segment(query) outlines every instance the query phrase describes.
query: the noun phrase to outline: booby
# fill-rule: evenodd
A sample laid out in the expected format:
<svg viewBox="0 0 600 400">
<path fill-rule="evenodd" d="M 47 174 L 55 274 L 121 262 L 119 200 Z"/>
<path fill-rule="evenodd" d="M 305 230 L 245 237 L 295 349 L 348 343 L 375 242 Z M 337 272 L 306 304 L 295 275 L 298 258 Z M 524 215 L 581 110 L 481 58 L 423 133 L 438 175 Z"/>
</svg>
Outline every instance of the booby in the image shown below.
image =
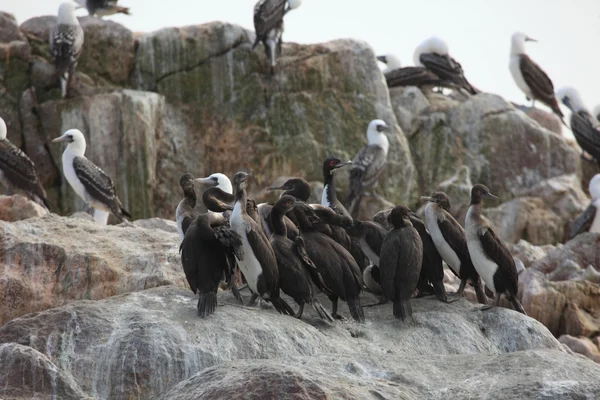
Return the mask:
<svg viewBox="0 0 600 400">
<path fill-rule="evenodd" d="M 236 258 L 243 261 L 244 257 L 242 239 L 238 234 L 228 227 L 224 217 L 217 213 L 207 213 L 198 216 L 190 225 L 180 246 L 181 260 L 185 275 L 192 291 L 199 296 L 197 307 L 199 316 L 203 318 L 213 313 L 217 305 L 217 293 L 219 284 L 225 274 L 227 280 L 231 280 Z"/>
<path fill-rule="evenodd" d="M 235 203 L 233 212 L 230 219 L 230 227 L 241 236 L 244 250 L 244 260 L 238 260 L 238 265 L 253 293 L 272 303 L 278 312 L 289 315 L 294 315 L 293 309 L 280 297 L 279 276 L 277 261 L 273 249 L 262 228 L 247 214 L 247 199 L 246 186 L 248 178 L 251 174 L 241 171 L 234 174 L 233 183 L 235 190 Z"/>
<path fill-rule="evenodd" d="M 50 208 L 46 193 L 40 182 L 35 166 L 31 159 L 22 151 L 7 139 L 7 127 L 4 120 L 0 117 L 0 182 L 11 192 L 22 192 L 29 198 L 48 210 Z"/>
<path fill-rule="evenodd" d="M 577 90 L 571 87 L 563 87 L 558 90 L 556 95 L 562 103 L 570 109 L 571 113 L 570 120 L 571 130 L 582 150 L 587 153 L 600 165 L 600 122 L 592 116 L 585 106 Z M 587 160 L 583 153 L 582 157 Z"/>
<path fill-rule="evenodd" d="M 81 8 L 86 8 L 90 16 L 96 16 L 100 17 L 107 16 L 119 13 L 130 15 L 129 8 L 117 5 L 118 0 L 75 0 Z"/>
<path fill-rule="evenodd" d="M 434 192 L 431 197 L 421 197 L 428 202 L 425 209 L 425 224 L 430 234 L 434 244 L 442 258 L 455 275 L 460 278 L 461 282 L 457 293 L 458 297 L 462 296 L 466 284 L 469 283 L 474 287 L 478 301 L 483 304 L 487 304 L 487 300 L 481 286 L 481 279 L 474 265 L 468 248 L 466 235 L 465 231 L 449 212 L 451 207 L 449 197 L 443 192 Z"/>
<path fill-rule="evenodd" d="M 442 80 L 453 84 L 463 89 L 471 95 L 477 94 L 479 90 L 472 86 L 465 77 L 461 64 L 449 55 L 449 47 L 441 38 L 435 37 L 431 37 L 423 42 L 415 49 L 414 56 L 414 62 L 417 67 L 424 67 L 433 73 Z"/>
<path fill-rule="evenodd" d="M 524 92 L 528 100 L 532 100 L 532 107 L 534 106 L 535 100 L 539 100 L 550 108 L 562 121 L 564 116 L 561 111 L 555 96 L 553 83 L 546 73 L 542 70 L 540 66 L 531 59 L 525 52 L 525 43 L 528 41 L 536 41 L 520 31 L 513 34 L 511 41 L 509 68 L 515 82 L 519 89 Z"/>
<path fill-rule="evenodd" d="M 321 204 L 324 206 L 329 207 L 342 214 L 350 217 L 351 215 L 337 198 L 337 195 L 335 189 L 334 173 L 341 168 L 352 164 L 353 161 L 343 162 L 335 156 L 330 156 L 324 161 L 323 166 L 324 187 L 321 200 Z"/>
<path fill-rule="evenodd" d="M 385 166 L 389 147 L 389 142 L 385 132 L 389 130 L 388 126 L 383 120 L 375 119 L 369 123 L 367 130 L 367 139 L 368 143 L 354 157 L 350 171 L 349 186 L 345 204 L 348 211 L 354 218 L 357 214 L 361 198 L 365 190 L 368 190 L 374 187 Z"/>
<path fill-rule="evenodd" d="M 586 232 L 600 233 L 600 174 L 596 174 L 589 182 L 589 192 L 592 200 L 588 207 L 583 211 L 571 225 L 569 239 L 571 239 L 580 234 Z"/>
<path fill-rule="evenodd" d="M 84 43 L 84 32 L 80 25 L 78 20 L 75 15 L 75 7 L 73 3 L 66 2 L 59 5 L 57 24 L 50 30 L 50 53 L 53 59 L 57 74 L 60 77 L 61 91 L 62 98 L 65 98 L 68 94 L 73 74 Z"/>
<path fill-rule="evenodd" d="M 311 305 L 322 320 L 334 322 L 333 318 L 317 299 L 312 282 L 317 281 L 320 287 L 325 286 L 321 276 L 316 267 L 307 254 L 303 239 L 299 236 L 293 241 L 288 238 L 283 217 L 295 207 L 296 199 L 292 196 L 286 195 L 281 197 L 273 207 L 270 216 L 272 221 L 273 231 L 270 241 L 276 257 L 279 270 L 280 287 L 283 292 L 292 297 L 299 306 L 299 310 L 295 316 L 301 318 L 305 304 Z"/>
<path fill-rule="evenodd" d="M 418 282 L 421 268 L 423 251 L 420 237 L 410 221 L 410 210 L 403 206 L 396 206 L 392 210 L 388 218 L 394 229 L 387 234 L 382 244 L 379 268 L 383 292 L 387 298 L 393 302 L 393 313 L 395 317 L 404 320 L 412 315 L 410 300 Z"/>
<path fill-rule="evenodd" d="M 221 173 L 214 173 L 204 178 L 197 178 L 196 181 L 208 187 L 215 187 L 219 188 L 225 192 L 229 194 L 233 194 L 233 189 L 232 184 L 229 178 L 225 174 Z"/>
<path fill-rule="evenodd" d="M 271 73 L 273 73 L 276 61 L 276 57 L 281 54 L 282 38 L 284 27 L 284 23 L 283 19 L 286 13 L 301 6 L 302 0 L 261 0 L 256 3 L 254 10 L 254 22 L 256 38 L 252 48 L 253 50 L 261 41 L 265 48 L 266 56 L 270 63 Z"/>
<path fill-rule="evenodd" d="M 448 82 L 442 81 L 436 74 L 425 68 L 412 66 L 402 67 L 399 59 L 393 55 L 388 54 L 383 56 L 378 56 L 377 59 L 387 65 L 387 67 L 383 72 L 388 88 L 410 86 L 414 86 L 418 87 L 427 86 L 435 87 L 440 86 L 445 86 L 451 88 L 456 88 L 456 86 Z"/>
<path fill-rule="evenodd" d="M 474 266 L 486 285 L 495 295 L 495 306 L 498 306 L 502 294 L 506 295 L 516 311 L 526 314 L 517 297 L 518 285 L 518 276 L 514 259 L 503 240 L 498 236 L 482 215 L 482 205 L 484 197 L 498 200 L 497 196 L 492 195 L 487 187 L 477 183 L 471 190 L 471 202 L 465 219 L 467 242 L 468 249 Z"/>
<path fill-rule="evenodd" d="M 86 143 L 85 138 L 81 131 L 74 129 L 69 129 L 61 136 L 51 141 L 54 142 L 67 142 L 68 144 L 62 155 L 63 174 L 77 195 L 94 208 L 94 220 L 106 226 L 111 211 L 121 222 L 126 218 L 131 218 L 130 214 L 123 206 L 116 193 L 115 187 L 110 177 L 97 166 L 85 157 Z"/>
</svg>

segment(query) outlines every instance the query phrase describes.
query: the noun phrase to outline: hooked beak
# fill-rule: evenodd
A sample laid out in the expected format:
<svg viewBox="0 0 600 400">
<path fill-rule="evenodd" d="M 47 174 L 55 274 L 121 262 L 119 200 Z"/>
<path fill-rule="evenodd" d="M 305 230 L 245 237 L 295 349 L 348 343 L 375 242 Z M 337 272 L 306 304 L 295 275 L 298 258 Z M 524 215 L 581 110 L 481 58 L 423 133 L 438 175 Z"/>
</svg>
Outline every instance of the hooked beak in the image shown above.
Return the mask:
<svg viewBox="0 0 600 400">
<path fill-rule="evenodd" d="M 277 186 L 275 187 L 269 187 L 264 190 L 268 191 L 283 190 L 288 190 L 283 186 Z"/>
<path fill-rule="evenodd" d="M 501 200 L 498 197 L 488 192 L 489 193 L 486 193 L 484 197 L 487 198 L 492 199 L 497 201 Z"/>
<path fill-rule="evenodd" d="M 68 141 L 68 137 L 63 135 L 63 136 L 58 137 L 52 140 L 51 142 L 53 143 L 57 143 L 64 142 Z"/>
<path fill-rule="evenodd" d="M 204 177 L 206 178 L 198 178 L 194 179 L 194 182 L 197 182 L 210 187 L 213 187 L 218 185 L 218 181 L 214 180 L 213 179 L 209 177 Z"/>
<path fill-rule="evenodd" d="M 537 40 L 530 37 L 526 37 L 525 40 L 526 42 L 530 41 L 528 42 L 538 42 Z"/>
<path fill-rule="evenodd" d="M 376 56 L 377 60 L 386 64 L 387 64 L 387 60 L 386 56 Z"/>
<path fill-rule="evenodd" d="M 351 165 L 354 163 L 351 161 L 346 161 L 348 162 L 344 162 L 337 165 L 331 171 L 332 173 L 338 170 L 339 169 L 349 165 Z"/>
<path fill-rule="evenodd" d="M 421 200 L 426 201 L 432 201 L 433 203 L 433 199 L 429 196 L 421 196 Z"/>
</svg>

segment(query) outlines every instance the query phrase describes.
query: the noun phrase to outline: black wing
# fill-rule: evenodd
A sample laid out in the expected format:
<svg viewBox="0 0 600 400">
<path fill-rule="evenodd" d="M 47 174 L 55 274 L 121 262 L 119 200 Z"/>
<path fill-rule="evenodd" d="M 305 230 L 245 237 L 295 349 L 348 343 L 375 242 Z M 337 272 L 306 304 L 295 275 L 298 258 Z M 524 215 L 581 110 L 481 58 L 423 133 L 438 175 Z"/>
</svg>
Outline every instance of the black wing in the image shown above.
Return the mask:
<svg viewBox="0 0 600 400">
<path fill-rule="evenodd" d="M 480 231 L 478 234 L 482 247 L 483 251 L 487 257 L 498 265 L 499 269 L 506 278 L 510 278 L 510 281 L 514 283 L 518 282 L 518 276 L 514 259 L 503 240 L 496 234 L 492 228 L 488 227 L 485 231 Z"/>
<path fill-rule="evenodd" d="M 436 74 L 422 67 L 401 67 L 385 73 L 387 85 L 390 88 L 401 86 L 415 86 L 419 87 L 423 85 L 441 85 L 441 80 Z"/>
<path fill-rule="evenodd" d="M 451 82 L 463 88 L 472 94 L 477 94 L 479 91 L 470 84 L 465 77 L 461 64 L 448 55 L 444 56 L 436 53 L 425 53 L 420 55 L 419 60 L 425 67 L 436 75 L 442 80 Z"/>
<path fill-rule="evenodd" d="M 586 111 L 579 111 L 581 112 L 571 114 L 570 122 L 572 131 L 579 145 L 582 149 L 593 157 L 596 161 L 600 163 L 600 124 L 593 118 L 591 114 Z"/>
<path fill-rule="evenodd" d="M 58 24 L 52 29 L 50 37 L 50 51 L 51 55 L 54 60 L 55 66 L 60 74 L 66 72 L 69 67 L 75 63 L 82 51 L 84 34 L 83 29 L 78 25 L 72 25 Z"/>
<path fill-rule="evenodd" d="M 39 180 L 34 164 L 28 156 L 22 151 L 7 140 L 0 140 L 0 169 L 4 174 L 7 180 L 18 189 L 25 191 L 39 197 L 43 201 L 46 197 L 46 193 Z"/>
<path fill-rule="evenodd" d="M 444 238 L 449 245 L 455 252 L 461 261 L 461 263 L 466 260 L 470 260 L 470 256 L 467 244 L 465 231 L 455 219 L 448 213 L 444 211 L 445 217 L 443 221 L 438 220 L 438 225 Z"/>
<path fill-rule="evenodd" d="M 346 198 L 346 208 L 352 215 L 357 206 L 361 195 L 362 195 L 364 188 L 368 188 L 374 185 L 381 174 L 386 163 L 386 153 L 381 147 L 374 145 L 367 145 L 360 150 L 354 158 L 352 166 L 350 170 L 349 187 L 348 194 Z"/>
<path fill-rule="evenodd" d="M 387 209 L 377 212 L 373 217 L 373 221 L 379 224 L 385 229 L 389 232 L 389 231 L 393 229 L 393 227 L 391 224 L 388 220 L 389 214 L 390 214 L 392 209 Z"/>
<path fill-rule="evenodd" d="M 589 231 L 595 217 L 597 209 L 593 204 L 590 204 L 571 224 L 569 231 L 569 239 L 571 239 L 578 235 Z"/>
<path fill-rule="evenodd" d="M 244 258 L 244 254 L 242 238 L 234 231 L 227 226 L 223 225 L 214 228 L 214 236 L 224 247 L 227 251 L 234 254 L 238 260 L 242 261 Z"/>
<path fill-rule="evenodd" d="M 269 31 L 275 28 L 282 23 L 286 10 L 286 0 L 261 0 L 255 5 L 254 14 L 254 23 L 256 35 L 256 39 L 253 48 L 261 41 L 264 40 Z"/>
<path fill-rule="evenodd" d="M 278 266 L 275 254 L 270 243 L 261 227 L 254 221 L 249 219 L 245 222 L 250 223 L 251 227 L 246 233 L 247 238 L 255 256 L 260 264 L 261 265 L 264 277 L 270 288 L 279 288 L 278 277 Z"/>
<path fill-rule="evenodd" d="M 376 255 L 380 255 L 383 241 L 388 232 L 379 224 L 375 222 L 367 221 L 362 222 L 365 232 L 365 240 L 369 246 L 375 253 Z"/>
<path fill-rule="evenodd" d="M 542 102 L 552 109 L 552 111 L 562 119 L 563 115 L 561 111 L 557 100 L 555 94 L 553 83 L 546 73 L 542 70 L 540 66 L 532 60 L 525 53 L 520 56 L 520 62 L 519 66 L 525 82 L 529 87 L 534 98 Z"/>
</svg>

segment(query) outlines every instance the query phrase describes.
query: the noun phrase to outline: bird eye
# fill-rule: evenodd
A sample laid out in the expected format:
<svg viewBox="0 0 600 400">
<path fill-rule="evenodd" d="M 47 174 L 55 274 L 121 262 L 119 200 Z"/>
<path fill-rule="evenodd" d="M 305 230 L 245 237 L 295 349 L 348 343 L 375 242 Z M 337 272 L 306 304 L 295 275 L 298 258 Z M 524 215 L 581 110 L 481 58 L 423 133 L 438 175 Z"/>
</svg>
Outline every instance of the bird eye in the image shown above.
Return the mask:
<svg viewBox="0 0 600 400">
<path fill-rule="evenodd" d="M 334 167 L 336 164 L 336 160 L 331 160 L 330 163 L 330 167 Z"/>
</svg>

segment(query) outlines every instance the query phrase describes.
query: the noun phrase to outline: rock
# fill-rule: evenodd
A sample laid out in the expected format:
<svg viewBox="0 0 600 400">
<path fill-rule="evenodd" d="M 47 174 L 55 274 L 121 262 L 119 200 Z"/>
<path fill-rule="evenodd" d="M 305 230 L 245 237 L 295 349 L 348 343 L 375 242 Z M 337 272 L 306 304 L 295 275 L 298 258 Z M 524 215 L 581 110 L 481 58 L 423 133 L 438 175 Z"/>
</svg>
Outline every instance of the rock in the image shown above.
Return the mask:
<svg viewBox="0 0 600 400">
<path fill-rule="evenodd" d="M 8 196 L 0 195 L 0 220 L 4 221 L 11 222 L 37 217 L 40 217 L 48 213 L 45 208 L 23 196 L 16 194 L 18 195 Z"/>
<path fill-rule="evenodd" d="M 526 114 L 530 118 L 537 122 L 541 126 L 546 129 L 559 135 L 562 135 L 562 124 L 559 118 L 555 114 L 536 108 L 514 105 Z"/>
<path fill-rule="evenodd" d="M 10 223 L 0 221 L 0 247 L 2 254 L 0 261 L 0 325 L 24 314 L 43 310 L 81 299 L 100 299 L 119 294 L 167 284 L 187 285 L 181 266 L 178 251 L 179 240 L 177 235 L 161 231 L 124 226 L 102 226 L 93 221 L 61 217 L 51 213 L 43 217 Z"/>
<path fill-rule="evenodd" d="M 565 266 L 574 264 L 582 270 L 591 265 L 596 271 L 600 271 L 600 261 L 598 249 L 600 248 L 600 234 L 594 233 L 587 233 L 577 236 L 563 246 L 549 252 L 547 256 L 541 259 L 531 267 L 547 275 L 554 273 Z M 579 274 L 571 274 L 561 277 L 565 280 L 572 279 L 577 279 Z"/>
<path fill-rule="evenodd" d="M 167 220 L 159 218 L 152 218 L 148 219 L 137 220 L 133 222 L 133 225 L 141 228 L 150 229 L 155 229 L 165 231 L 171 233 L 177 234 L 177 224 L 175 221 Z"/>
<path fill-rule="evenodd" d="M 361 370 L 376 371 L 370 367 L 361 368 L 362 360 L 375 359 L 381 363 L 381 373 L 397 363 L 397 368 L 410 368 L 418 358 L 425 365 L 432 365 L 442 358 L 455 368 L 439 368 L 431 377 L 461 372 L 463 381 L 477 370 L 466 360 L 488 360 L 513 359 L 516 366 L 539 352 L 553 355 L 572 367 L 585 367 L 592 374 L 600 374 L 600 369 L 591 369 L 585 362 L 562 352 L 562 345 L 537 321 L 507 309 L 501 308 L 482 312 L 464 299 L 447 305 L 432 298 L 413 299 L 415 324 L 401 324 L 393 318 L 391 304 L 365 309 L 368 324 L 337 323 L 333 326 L 325 324 L 314 316 L 312 310 L 307 310 L 302 320 L 279 315 L 272 307 L 268 310 L 238 306 L 229 291 L 219 293 L 219 307 L 213 315 L 203 320 L 197 317 L 195 296 L 188 290 L 170 285 L 96 301 L 84 300 L 14 319 L 0 328 L 0 343 L 12 342 L 31 347 L 53 360 L 60 369 L 72 376 L 84 392 L 96 399 L 119 398 L 149 398 L 165 392 L 178 383 L 201 371 L 227 363 L 236 363 L 238 367 L 226 367 L 233 375 L 236 368 L 251 364 L 257 360 L 267 360 L 270 365 L 293 365 L 309 373 L 311 364 L 323 356 L 333 360 L 340 360 L 346 357 L 357 361 L 343 364 L 359 375 Z M 364 305 L 376 300 L 371 294 L 363 294 Z M 393 374 L 379 374 L 380 379 L 394 382 Z M 345 303 L 340 303 L 340 313 L 349 315 Z M 323 295 L 321 300 L 328 309 L 330 304 Z M 600 380 L 594 379 L 595 384 L 600 390 Z M 563 363 L 552 363 L 561 369 Z M 508 352 L 518 352 L 510 358 Z"/>
<path fill-rule="evenodd" d="M 597 346 L 589 339 L 584 337 L 575 337 L 568 335 L 562 335 L 559 339 L 559 341 L 567 346 L 574 352 L 578 354 L 581 354 L 590 359 L 600 364 L 600 353 Z"/>
<path fill-rule="evenodd" d="M 233 362 L 206 369 L 155 398 L 162 399 L 182 400 L 224 398 L 238 398 L 242 392 L 245 399 L 279 398 L 286 393 L 296 399 L 323 399 L 327 398 L 360 399 L 374 398 L 381 399 L 432 399 L 465 398 L 507 399 L 546 398 L 559 399 L 594 398 L 600 389 L 597 382 L 600 375 L 600 369 L 594 363 L 557 351 L 538 350 L 530 352 L 519 352 L 490 357 L 486 355 L 464 356 L 442 356 L 431 358 L 390 354 L 375 356 L 325 355 L 309 358 L 296 357 L 288 361 L 252 360 L 242 364 Z"/>
<path fill-rule="evenodd" d="M 71 376 L 60 369 L 45 355 L 32 348 L 14 343 L 5 343 L 0 345 L 0 363 L 2 367 L 0 371 L 0 397 L 7 400 L 49 398 L 65 400 L 73 400 L 90 399 L 91 397 L 85 395 L 77 385 Z"/>
<path fill-rule="evenodd" d="M 552 245 L 540 246 L 536 246 L 524 240 L 520 240 L 515 244 L 509 245 L 509 249 L 512 255 L 520 259 L 523 263 L 526 269 L 532 265 L 532 264 L 546 256 L 549 251 L 550 251 L 556 248 Z"/>
</svg>

